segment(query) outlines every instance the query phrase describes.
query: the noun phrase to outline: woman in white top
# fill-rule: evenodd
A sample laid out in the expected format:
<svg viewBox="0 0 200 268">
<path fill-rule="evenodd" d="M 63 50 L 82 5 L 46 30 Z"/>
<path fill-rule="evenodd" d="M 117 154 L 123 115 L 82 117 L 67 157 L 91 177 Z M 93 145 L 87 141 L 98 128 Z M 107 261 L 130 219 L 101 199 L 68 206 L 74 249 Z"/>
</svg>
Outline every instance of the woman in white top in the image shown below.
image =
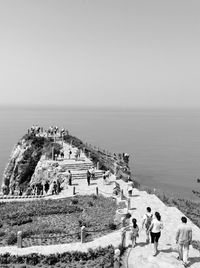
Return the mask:
<svg viewBox="0 0 200 268">
<path fill-rule="evenodd" d="M 158 241 L 161 235 L 161 229 L 163 229 L 163 224 L 161 220 L 161 216 L 160 216 L 159 212 L 155 212 L 155 217 L 152 221 L 148 231 L 150 231 L 151 241 L 152 244 L 154 244 L 154 251 L 153 256 L 155 256 L 158 252 Z"/>
</svg>

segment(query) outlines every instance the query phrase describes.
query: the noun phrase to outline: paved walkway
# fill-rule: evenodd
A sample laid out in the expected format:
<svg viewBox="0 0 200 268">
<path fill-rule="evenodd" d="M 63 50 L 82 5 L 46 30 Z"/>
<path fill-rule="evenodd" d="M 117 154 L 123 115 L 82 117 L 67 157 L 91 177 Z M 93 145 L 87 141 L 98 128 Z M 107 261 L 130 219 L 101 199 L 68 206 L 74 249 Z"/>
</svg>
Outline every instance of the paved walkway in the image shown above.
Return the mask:
<svg viewBox="0 0 200 268">
<path fill-rule="evenodd" d="M 180 220 L 183 215 L 177 208 L 173 207 L 168 207 L 163 204 L 155 195 L 150 195 L 145 192 L 134 189 L 133 193 L 133 197 L 131 199 L 131 211 L 132 217 L 136 218 L 138 222 L 140 229 L 140 233 L 139 237 L 137 241 L 138 245 L 134 248 L 128 250 L 128 263 L 126 259 L 127 267 L 132 268 L 175 268 L 184 267 L 176 258 L 178 255 L 176 251 L 175 237 L 176 233 L 177 227 L 180 223 Z M 145 212 L 147 206 L 151 206 L 153 212 L 158 211 L 161 215 L 164 226 L 159 243 L 159 254 L 155 257 L 152 256 L 153 248 L 151 244 L 147 245 L 144 241 L 146 240 L 145 231 L 141 229 L 142 219 Z M 190 263 L 189 267 L 194 268 L 200 268 L 200 256 L 199 251 L 195 250 L 191 245 L 189 255 L 190 259 Z M 192 226 L 193 232 L 193 240 L 200 240 L 200 232 L 199 228 L 190 221 L 187 223 Z M 127 247 L 130 242 L 129 237 L 129 233 L 127 233 Z"/>
<path fill-rule="evenodd" d="M 117 232 L 114 232 L 96 239 L 95 240 L 90 242 L 84 243 L 83 244 L 78 242 L 76 243 L 60 244 L 56 245 L 40 246 L 35 246 L 24 248 L 17 248 L 17 246 L 14 246 L 0 247 L 0 254 L 4 254 L 4 253 L 8 252 L 13 255 L 24 255 L 34 253 L 42 254 L 46 255 L 58 253 L 63 253 L 69 251 L 78 251 L 87 252 L 89 248 L 90 249 L 94 249 L 98 247 L 106 247 L 112 244 L 114 247 L 118 247 L 120 243 L 120 231 L 115 231 Z"/>
<path fill-rule="evenodd" d="M 133 217 L 137 219 L 140 230 L 140 235 L 137 242 L 137 246 L 133 249 L 129 248 L 124 260 L 124 267 L 131 268 L 180 268 L 184 266 L 176 259 L 177 253 L 175 250 L 175 236 L 177 227 L 183 214 L 176 207 L 167 207 L 154 195 L 147 194 L 146 192 L 134 189 L 131 199 L 131 208 L 130 212 Z M 80 243 L 76 243 L 42 246 L 35 246 L 21 249 L 16 247 L 0 247 L 0 253 L 10 252 L 12 254 L 22 255 L 32 253 L 48 254 L 55 253 L 61 253 L 67 251 L 72 251 L 76 250 L 81 251 L 86 251 L 90 248 L 95 248 L 99 246 L 104 247 L 111 244 L 116 247 L 120 244 L 120 231 L 116 231 L 97 239 L 94 241 L 82 244 Z M 146 240 L 145 233 L 141 228 L 142 219 L 147 206 L 151 206 L 153 212 L 157 211 L 161 214 L 164 225 L 159 243 L 159 254 L 155 257 L 152 256 L 153 249 L 151 244 L 147 245 L 144 241 Z M 73 195 L 73 187 L 75 186 L 76 193 L 84 195 L 96 193 L 96 188 L 98 185 L 99 193 L 105 196 L 111 196 L 113 189 L 113 183 L 116 179 L 114 175 L 110 179 L 110 183 L 105 185 L 102 178 L 92 181 L 90 186 L 87 185 L 86 179 L 81 179 L 73 180 L 73 185 L 64 190 L 58 195 L 46 197 L 45 198 L 57 199 L 67 197 Z M 190 263 L 189 267 L 194 268 L 200 268 L 200 256 L 199 252 L 191 247 L 190 250 Z M 200 230 L 190 220 L 189 223 L 192 227 L 193 231 L 193 240 L 200 240 Z M 127 192 L 127 184 L 121 180 L 118 181 L 126 196 Z M 72 159 L 67 161 L 70 162 L 75 161 L 73 158 L 76 148 L 72 148 Z M 127 247 L 130 243 L 129 234 L 127 231 Z M 85 162 L 89 162 L 85 155 L 81 155 Z M 64 145 L 66 153 L 69 149 L 69 145 Z"/>
</svg>

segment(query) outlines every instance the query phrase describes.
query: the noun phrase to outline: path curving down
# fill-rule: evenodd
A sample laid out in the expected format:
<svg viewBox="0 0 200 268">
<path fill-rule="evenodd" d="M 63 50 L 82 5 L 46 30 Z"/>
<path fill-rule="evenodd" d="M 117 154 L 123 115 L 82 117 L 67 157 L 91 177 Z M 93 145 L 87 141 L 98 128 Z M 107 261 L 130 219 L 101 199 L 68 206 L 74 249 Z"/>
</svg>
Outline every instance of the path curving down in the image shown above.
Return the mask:
<svg viewBox="0 0 200 268">
<path fill-rule="evenodd" d="M 124 263 L 127 268 L 180 268 L 185 266 L 179 261 L 177 259 L 178 254 L 176 250 L 175 238 L 177 227 L 180 223 L 180 220 L 183 215 L 184 214 L 174 207 L 168 207 L 159 199 L 155 195 L 151 195 L 143 191 L 139 191 L 135 188 L 133 192 L 133 196 L 131 199 L 131 206 L 132 210 L 130 210 L 132 217 L 136 218 L 138 222 L 140 228 L 139 237 L 137 240 L 137 246 L 134 248 L 129 247 Z M 153 212 L 158 211 L 161 215 L 164 225 L 159 242 L 159 251 L 158 255 L 154 257 L 152 254 L 153 252 L 153 248 L 151 244 L 146 244 L 145 242 L 146 238 L 144 229 L 141 230 L 142 219 L 148 205 L 151 207 Z M 200 268 L 200 253 L 191 246 L 190 245 L 189 258 L 190 264 L 187 266 L 193 268 Z M 192 226 L 193 232 L 193 240 L 200 240 L 200 229 L 189 220 L 188 219 L 188 224 Z M 127 233 L 127 247 L 130 242 L 129 237 L 129 233 Z"/>
<path fill-rule="evenodd" d="M 123 267 L 128 268 L 183 268 L 183 266 L 176 258 L 178 255 L 175 249 L 175 236 L 177 227 L 180 223 L 180 219 L 184 214 L 174 207 L 168 207 L 158 198 L 153 194 L 149 194 L 146 192 L 134 189 L 131 199 L 131 209 L 128 211 L 132 214 L 132 218 L 136 218 L 140 229 L 139 237 L 137 241 L 137 246 L 132 249 L 129 247 L 125 254 L 123 261 Z M 47 255 L 54 253 L 59 253 L 76 250 L 81 251 L 86 251 L 90 248 L 94 249 L 98 247 L 98 246 L 105 247 L 111 244 L 115 247 L 118 247 L 121 241 L 121 235 L 120 231 L 117 231 L 98 238 L 94 241 L 82 244 L 78 243 L 63 244 L 44 246 L 36 246 L 25 248 L 17 248 L 16 246 L 0 247 L 0 254 L 8 252 L 12 254 L 23 255 L 31 253 L 38 253 Z M 90 186 L 87 185 L 86 179 L 74 176 L 73 185 L 69 186 L 58 195 L 43 197 L 46 199 L 56 199 L 73 196 L 73 188 L 75 185 L 76 193 L 82 195 L 96 193 L 96 188 L 98 185 L 99 193 L 107 197 L 112 196 L 113 187 L 113 183 L 116 179 L 114 175 L 112 175 L 109 184 L 104 184 L 102 177 L 98 176 L 97 180 L 92 180 Z M 145 242 L 146 239 L 144 230 L 141 230 L 142 219 L 148 205 L 151 207 L 153 212 L 158 211 L 161 215 L 164 226 L 159 243 L 159 254 L 153 258 L 152 254 L 153 250 L 151 244 L 147 245 Z M 200 252 L 190 247 L 189 257 L 190 263 L 188 267 L 193 268 L 200 268 Z M 76 149 L 67 144 L 64 144 L 65 153 L 67 156 L 70 147 L 72 150 L 72 157 L 70 160 L 65 158 L 62 164 L 66 165 L 77 163 L 74 158 L 74 156 Z M 83 169 L 75 170 L 72 172 L 80 174 L 85 172 L 86 168 L 84 165 L 92 164 L 92 162 L 82 153 L 80 161 Z M 193 230 L 193 240 L 200 240 L 200 229 L 189 220 L 188 219 L 188 224 L 190 224 Z M 121 180 L 117 180 L 124 192 L 125 196 L 127 196 L 127 184 Z M 129 232 L 126 233 L 126 246 L 128 247 L 131 242 L 129 239 Z"/>
</svg>

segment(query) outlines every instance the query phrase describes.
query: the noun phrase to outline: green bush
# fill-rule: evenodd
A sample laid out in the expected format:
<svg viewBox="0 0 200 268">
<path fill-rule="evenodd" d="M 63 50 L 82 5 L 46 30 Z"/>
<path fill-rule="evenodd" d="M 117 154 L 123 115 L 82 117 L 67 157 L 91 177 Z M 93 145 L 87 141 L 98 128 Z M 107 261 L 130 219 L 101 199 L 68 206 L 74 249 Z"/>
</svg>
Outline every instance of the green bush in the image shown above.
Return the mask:
<svg viewBox="0 0 200 268">
<path fill-rule="evenodd" d="M 60 153 L 61 148 L 62 150 L 62 146 L 60 144 L 56 143 L 47 143 L 46 145 L 45 143 L 43 150 L 42 149 L 43 154 L 45 154 L 48 158 L 52 158 L 52 152 L 54 149 L 54 156 L 55 154 L 59 155 Z"/>
<path fill-rule="evenodd" d="M 31 237 L 37 235 L 44 237 L 52 233 L 71 235 L 75 233 L 80 233 L 80 227 L 85 225 L 92 239 L 94 239 L 100 235 L 104 235 L 112 231 L 112 227 L 108 227 L 110 222 L 114 222 L 117 206 L 115 202 L 112 198 L 106 198 L 100 195 L 94 199 L 93 196 L 85 195 L 87 196 L 77 196 L 78 203 L 75 205 L 71 205 L 71 201 L 75 199 L 71 197 L 55 200 L 42 200 L 23 202 L 7 202 L 0 206 L 1 210 L 0 217 L 6 224 L 1 230 L 3 232 L 15 232 L 22 231 L 23 238 Z M 69 237 L 69 240 L 75 242 L 81 238 L 74 235 Z M 6 239 L 2 239 L 5 246 L 7 243 Z"/>
<path fill-rule="evenodd" d="M 6 239 L 8 245 L 13 245 L 17 243 L 17 234 L 13 232 L 9 233 Z"/>
<path fill-rule="evenodd" d="M 4 235 L 7 234 L 3 231 L 0 231 L 0 237 L 6 236 Z"/>
<path fill-rule="evenodd" d="M 77 198 L 73 198 L 71 201 L 71 204 L 74 205 L 78 204 L 78 199 Z"/>
<path fill-rule="evenodd" d="M 94 206 L 94 203 L 92 201 L 88 201 L 88 206 L 90 207 Z"/>
<path fill-rule="evenodd" d="M 193 249 L 194 248 L 200 251 L 200 241 L 194 240 L 192 242 Z"/>
<path fill-rule="evenodd" d="M 117 229 L 117 225 L 114 223 L 110 222 L 108 227 L 110 228 L 108 229 L 115 230 Z"/>
<path fill-rule="evenodd" d="M 85 267 L 89 267 L 100 268 L 105 267 L 109 268 L 113 267 L 114 261 L 114 250 L 113 246 L 110 245 L 109 247 L 103 248 L 100 247 L 94 250 L 90 249 L 86 252 L 81 252 L 77 251 L 67 252 L 60 254 L 51 254 L 47 256 L 45 255 L 35 254 L 37 253 L 22 256 L 18 256 L 16 255 L 12 256 L 8 253 L 0 255 L 0 264 L 20 264 L 25 263 L 28 265 L 35 265 L 39 266 L 41 264 L 45 264 L 54 266 L 59 263 L 60 265 L 65 264 L 65 267 L 77 267 L 81 263 L 85 265 Z"/>
<path fill-rule="evenodd" d="M 19 226 L 24 224 L 32 222 L 34 220 L 30 217 L 28 216 L 22 217 L 24 216 L 20 217 L 19 215 L 19 217 L 9 220 L 8 223 L 9 224 L 12 226 L 17 225 Z"/>
</svg>

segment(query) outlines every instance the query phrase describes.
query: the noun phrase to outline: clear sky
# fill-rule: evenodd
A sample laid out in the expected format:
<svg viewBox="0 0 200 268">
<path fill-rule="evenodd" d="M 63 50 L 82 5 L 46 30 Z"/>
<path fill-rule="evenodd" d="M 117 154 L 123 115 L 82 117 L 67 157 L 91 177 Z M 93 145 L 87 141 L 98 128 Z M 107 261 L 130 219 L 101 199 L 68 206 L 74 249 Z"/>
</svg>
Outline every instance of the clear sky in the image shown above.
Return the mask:
<svg viewBox="0 0 200 268">
<path fill-rule="evenodd" d="M 200 0 L 195 0 L 119 0 L 0 0 L 0 104 L 4 104 L 81 105 L 135 107 L 189 107 L 200 108 Z"/>
</svg>

